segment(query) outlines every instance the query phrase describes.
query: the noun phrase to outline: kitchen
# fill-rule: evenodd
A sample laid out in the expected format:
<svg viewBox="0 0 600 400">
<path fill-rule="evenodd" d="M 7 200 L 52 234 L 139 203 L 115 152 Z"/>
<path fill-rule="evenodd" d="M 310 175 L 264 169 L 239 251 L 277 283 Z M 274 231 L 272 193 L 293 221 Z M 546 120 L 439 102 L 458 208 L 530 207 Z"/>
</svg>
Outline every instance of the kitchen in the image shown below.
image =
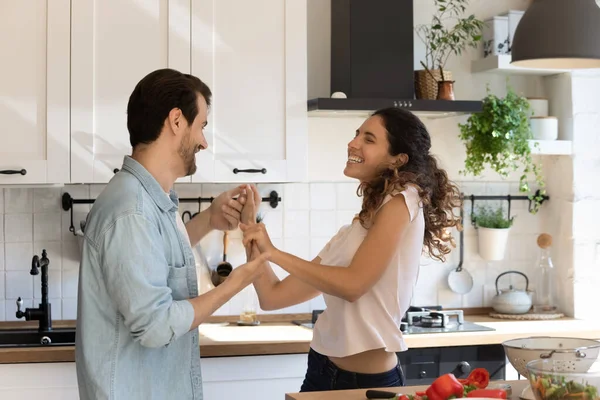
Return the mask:
<svg viewBox="0 0 600 400">
<path fill-rule="evenodd" d="M 264 200 L 274 193 L 279 202 L 263 201 L 264 220 L 276 245 L 302 258 L 311 259 L 343 223 L 347 224 L 360 206 L 355 183 L 342 175 L 347 143 L 366 114 L 338 113 L 281 106 L 330 97 L 331 9 L 329 2 L 288 0 L 275 6 L 270 2 L 176 1 L 76 2 L 61 0 L 28 6 L 6 1 L 9 12 L 0 16 L 2 37 L 20 37 L 20 41 L 2 43 L 3 54 L 19 54 L 1 69 L 2 115 L 13 135 L 3 135 L 1 169 L 25 168 L 27 174 L 1 175 L 0 217 L 4 229 L 0 233 L 0 321 L 3 331 L 37 323 L 16 321 L 17 299 L 22 298 L 22 311 L 40 304 L 41 278 L 29 274 L 33 256 L 48 251 L 48 286 L 53 328 L 72 327 L 76 314 L 80 223 L 89 211 L 90 203 L 62 204 L 66 193 L 74 200 L 94 200 L 128 151 L 124 109 L 132 85 L 147 71 L 166 65 L 204 77 L 215 86 L 215 101 L 209 126 L 228 134 L 209 134 L 210 151 L 198 157 L 198 174 L 175 185 L 181 198 L 210 198 L 241 181 L 257 182 Z M 600 79 L 594 72 L 563 73 L 552 70 L 533 71 L 505 66 L 506 54 L 484 57 L 480 47 L 449 58 L 445 68 L 451 70 L 457 106 L 486 97 L 486 85 L 499 96 L 505 95 L 507 75 L 513 88 L 528 98 L 547 98 L 549 116 L 558 116 L 558 140 L 539 142 L 548 200 L 543 202 L 537 216 L 528 212 L 528 201 L 511 200 L 511 215 L 515 215 L 503 260 L 485 261 L 478 252 L 478 230 L 470 222 L 472 202 L 466 198 L 463 267 L 473 278 L 472 288 L 464 295 L 451 290 L 447 279 L 461 261 L 459 247 L 443 265 L 424 258 L 411 305 L 463 310 L 463 320 L 491 330 L 405 335 L 409 348 L 418 350 L 424 366 L 436 368 L 443 349 L 485 345 L 496 349 L 504 340 L 536 334 L 600 339 L 593 294 L 600 276 L 600 238 L 595 230 L 600 192 L 592 183 L 597 175 L 596 133 L 600 105 L 595 95 Z M 251 286 L 217 311 L 210 323 L 200 327 L 205 399 L 215 399 L 242 393 L 277 399 L 298 391 L 304 374 L 311 330 L 291 322 L 312 319 L 312 312 L 324 309 L 322 297 L 275 313 L 258 310 L 260 326 L 236 326 L 241 312 L 257 308 L 256 296 Z M 0 390 L 24 398 L 40 391 L 56 398 L 77 398 L 72 346 L 11 347 L 0 348 Z M 551 234 L 558 308 L 566 317 L 547 321 L 515 321 L 490 318 L 497 276 L 514 269 L 528 276 L 531 290 L 536 286 L 537 237 L 541 232 Z M 457 138 L 470 113 L 444 117 L 443 101 L 420 113 L 432 136 L 434 154 L 467 196 L 519 196 L 519 172 L 504 178 L 489 170 L 477 177 L 460 175 L 465 166 L 465 145 Z M 467 11 L 483 20 L 530 7 L 531 0 L 472 0 Z M 201 242 L 210 267 L 223 260 L 223 234 L 215 231 Z M 239 229 L 228 234 L 227 259 L 234 267 L 245 262 Z M 436 9 L 433 0 L 415 1 L 412 25 L 429 24 Z M 419 71 L 427 49 L 415 33 L 413 69 Z M 500 289 L 523 288 L 523 278 L 514 274 L 501 278 Z M 267 168 L 267 174 L 233 174 L 230 169 Z M 197 212 L 208 204 L 195 201 L 183 204 L 181 211 Z M 240 32 L 250 15 L 264 23 Z M 473 203 L 508 205 L 507 201 L 477 199 Z M 508 363 L 505 378 L 517 378 Z M 493 361 L 501 364 L 502 353 Z M 477 355 L 467 361 L 479 362 Z"/>
</svg>

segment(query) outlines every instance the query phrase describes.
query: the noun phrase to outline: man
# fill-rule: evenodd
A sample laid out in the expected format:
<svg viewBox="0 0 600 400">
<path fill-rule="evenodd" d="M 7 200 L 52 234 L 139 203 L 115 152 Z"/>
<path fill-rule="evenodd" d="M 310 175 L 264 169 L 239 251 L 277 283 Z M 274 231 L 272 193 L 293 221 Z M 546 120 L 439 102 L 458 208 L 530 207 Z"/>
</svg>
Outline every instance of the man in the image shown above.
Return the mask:
<svg viewBox="0 0 600 400">
<path fill-rule="evenodd" d="M 211 98 L 210 89 L 198 78 L 169 69 L 153 71 L 139 82 L 130 97 L 127 110 L 127 124 L 133 149 L 132 156 L 126 156 L 121 170 L 114 176 L 95 202 L 87 221 L 79 280 L 76 361 L 80 398 L 121 400 L 150 399 L 202 399 L 199 347 L 197 327 L 216 310 L 255 279 L 262 271 L 259 267 L 266 257 L 240 266 L 233 271 L 225 282 L 209 292 L 198 297 L 195 263 L 190 244 L 195 244 L 212 229 L 229 230 L 237 227 L 242 207 L 234 197 L 245 193 L 241 186 L 217 197 L 208 209 L 197 216 L 185 226 L 179 225 L 178 199 L 172 188 L 176 179 L 196 172 L 195 154 L 208 146 L 203 134 Z"/>
</svg>

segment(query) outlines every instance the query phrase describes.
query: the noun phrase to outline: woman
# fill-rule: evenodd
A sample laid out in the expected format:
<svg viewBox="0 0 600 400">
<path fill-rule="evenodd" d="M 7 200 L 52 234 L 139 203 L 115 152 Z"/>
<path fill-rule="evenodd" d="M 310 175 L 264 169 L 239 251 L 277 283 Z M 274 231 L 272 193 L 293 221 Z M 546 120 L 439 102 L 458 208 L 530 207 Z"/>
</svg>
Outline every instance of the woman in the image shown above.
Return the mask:
<svg viewBox="0 0 600 400">
<path fill-rule="evenodd" d="M 275 248 L 269 238 L 263 224 L 250 223 L 257 193 L 245 200 L 241 227 L 244 232 L 244 243 L 252 259 L 262 252 L 270 252 L 272 261 L 290 273 L 280 282 L 267 263 L 264 273 L 254 282 L 262 310 L 279 309 L 306 301 L 323 293 L 327 307 L 314 326 L 307 373 L 301 391 L 315 391 L 402 386 L 404 379 L 396 353 L 407 349 L 400 330 L 401 319 L 409 307 L 423 249 L 433 258 L 444 261 L 454 243 L 448 229 L 454 227 L 461 229 L 460 220 L 453 212 L 460 204 L 460 195 L 457 187 L 450 182 L 446 172 L 438 167 L 435 159 L 429 152 L 431 145 L 430 137 L 423 123 L 410 112 L 396 108 L 379 109 L 361 125 L 348 147 L 348 158 L 344 175 L 360 180 L 359 193 L 363 198 L 362 208 L 351 224 L 341 228 L 313 261 L 306 261 Z"/>
</svg>

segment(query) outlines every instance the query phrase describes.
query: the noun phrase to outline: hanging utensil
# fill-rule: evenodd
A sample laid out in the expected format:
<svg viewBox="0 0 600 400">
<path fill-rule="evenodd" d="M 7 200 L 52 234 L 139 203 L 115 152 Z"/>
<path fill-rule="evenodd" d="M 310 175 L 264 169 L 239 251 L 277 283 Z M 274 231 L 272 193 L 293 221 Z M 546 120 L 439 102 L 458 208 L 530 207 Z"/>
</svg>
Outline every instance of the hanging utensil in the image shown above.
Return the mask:
<svg viewBox="0 0 600 400">
<path fill-rule="evenodd" d="M 461 225 L 463 225 L 463 229 L 459 233 L 459 250 L 460 258 L 459 263 L 456 269 L 450 272 L 448 276 L 448 285 L 453 292 L 460 294 L 465 294 L 471 292 L 473 285 L 473 277 L 467 270 L 463 268 L 464 254 L 464 226 L 463 222 L 464 218 L 464 206 L 461 205 L 460 215 L 461 219 Z"/>
<path fill-rule="evenodd" d="M 228 231 L 224 231 L 223 236 L 223 260 L 217 267 L 215 271 L 213 271 L 212 278 L 213 283 L 216 287 L 223 282 L 224 282 L 234 268 L 232 266 L 227 260 Z"/>
</svg>

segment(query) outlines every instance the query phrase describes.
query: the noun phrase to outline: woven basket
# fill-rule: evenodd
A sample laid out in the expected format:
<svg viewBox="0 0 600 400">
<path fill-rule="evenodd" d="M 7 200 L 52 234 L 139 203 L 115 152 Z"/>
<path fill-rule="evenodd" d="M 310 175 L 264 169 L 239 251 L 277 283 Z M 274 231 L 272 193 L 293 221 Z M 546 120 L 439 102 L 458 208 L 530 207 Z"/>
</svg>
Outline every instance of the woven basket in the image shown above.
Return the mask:
<svg viewBox="0 0 600 400">
<path fill-rule="evenodd" d="M 438 87 L 438 81 L 442 80 L 440 71 L 438 70 L 430 70 L 431 74 L 435 77 L 435 81 L 432 77 L 426 70 L 418 70 L 414 72 L 415 88 L 415 95 L 417 99 L 422 99 L 433 100 L 437 99 Z M 452 80 L 452 72 L 444 70 L 444 80 Z"/>
</svg>

